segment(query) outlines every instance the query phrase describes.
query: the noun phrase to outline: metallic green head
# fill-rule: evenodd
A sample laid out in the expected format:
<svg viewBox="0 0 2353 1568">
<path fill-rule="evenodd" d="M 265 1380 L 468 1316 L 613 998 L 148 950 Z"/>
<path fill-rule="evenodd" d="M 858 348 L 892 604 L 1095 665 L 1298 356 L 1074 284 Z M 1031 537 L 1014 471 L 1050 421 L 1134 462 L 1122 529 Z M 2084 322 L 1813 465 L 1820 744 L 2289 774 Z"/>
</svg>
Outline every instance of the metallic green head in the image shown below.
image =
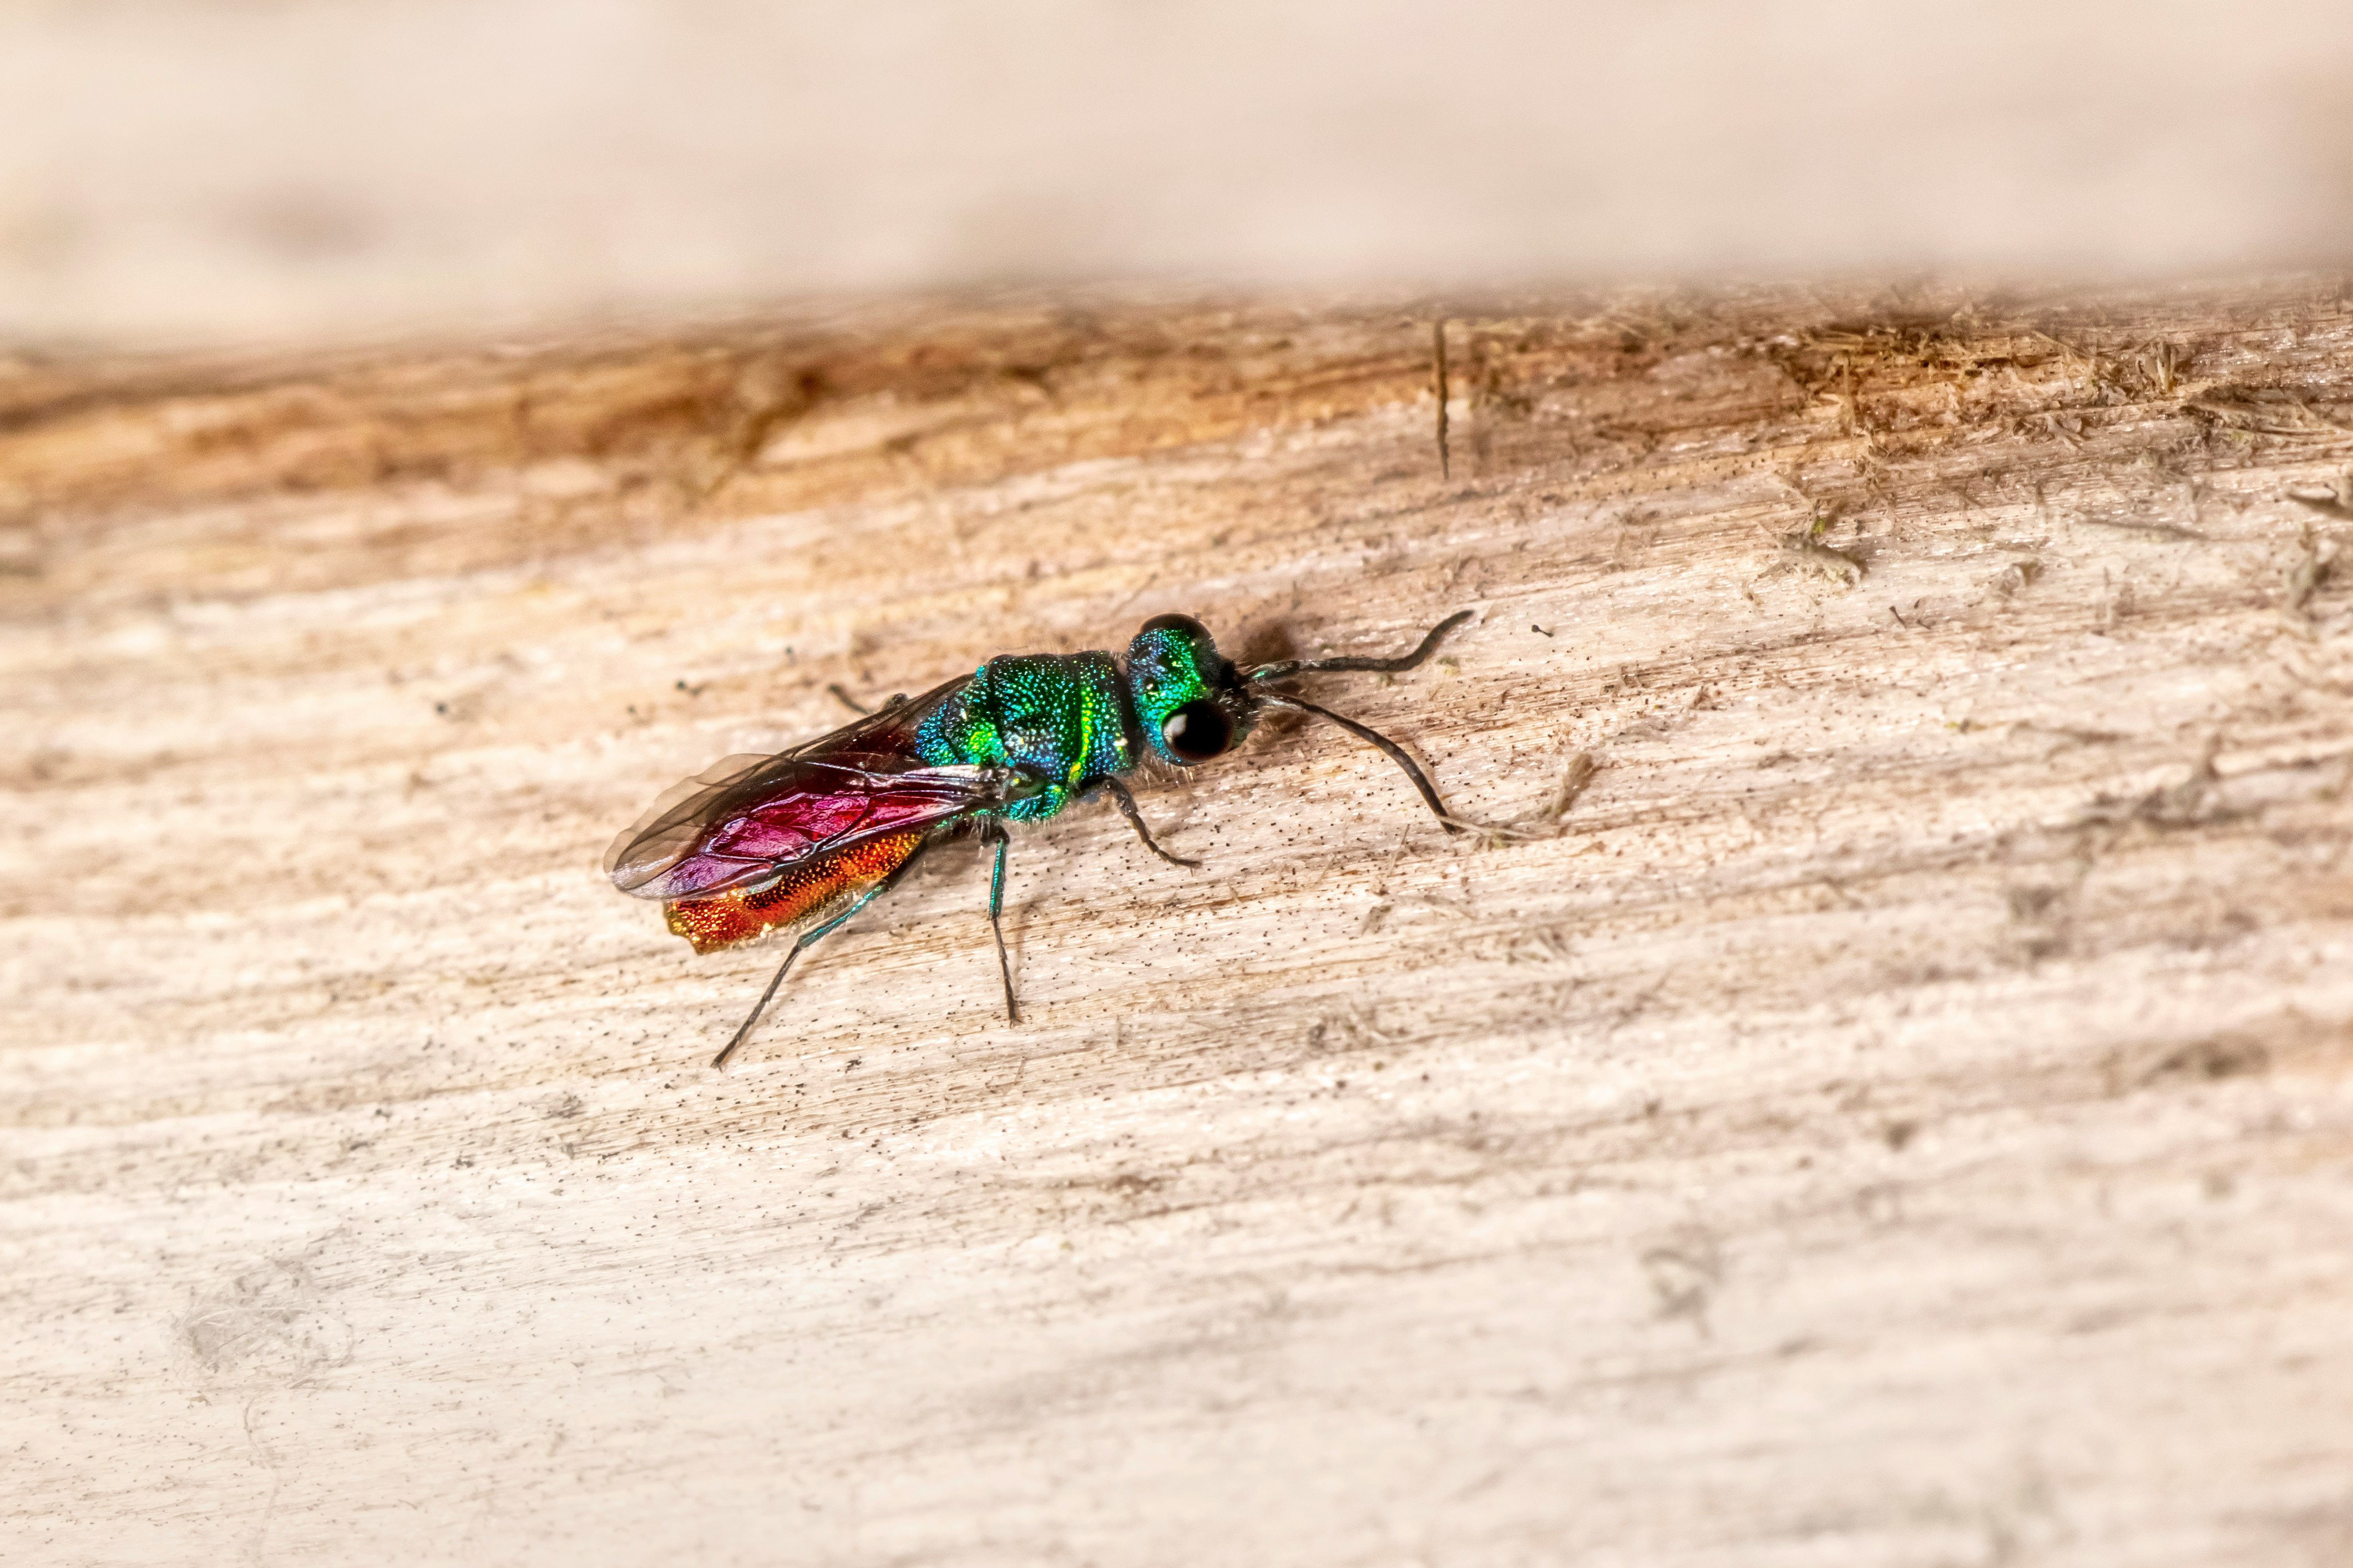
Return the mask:
<svg viewBox="0 0 2353 1568">
<path fill-rule="evenodd" d="M 1167 614 L 1146 622 L 1128 647 L 1125 680 L 1142 733 L 1155 756 L 1182 767 L 1210 760 L 1230 750 L 1249 733 L 1259 705 L 1235 665 L 1219 655 L 1207 628 L 1187 616 Z"/>
</svg>

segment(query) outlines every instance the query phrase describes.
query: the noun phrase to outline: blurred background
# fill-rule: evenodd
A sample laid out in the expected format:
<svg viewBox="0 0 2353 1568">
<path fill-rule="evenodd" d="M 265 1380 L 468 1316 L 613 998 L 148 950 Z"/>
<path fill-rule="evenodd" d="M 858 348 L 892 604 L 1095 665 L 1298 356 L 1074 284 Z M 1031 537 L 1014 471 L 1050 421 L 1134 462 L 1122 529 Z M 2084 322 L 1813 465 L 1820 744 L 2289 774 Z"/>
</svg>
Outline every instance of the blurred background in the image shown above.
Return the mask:
<svg viewBox="0 0 2353 1568">
<path fill-rule="evenodd" d="M 2242 7 L 2154 0 L 1989 0 L 1930 7 L 1830 0 L 1439 4 L 1376 0 L 900 0 L 859 5 L 687 0 L 17 0 L 0 13 L 0 334 L 14 342 L 145 344 L 351 337 L 838 294 L 1067 279 L 1429 287 L 1903 271 L 2139 279 L 2336 263 L 2353 237 L 2353 11 L 2327 0 Z"/>
</svg>

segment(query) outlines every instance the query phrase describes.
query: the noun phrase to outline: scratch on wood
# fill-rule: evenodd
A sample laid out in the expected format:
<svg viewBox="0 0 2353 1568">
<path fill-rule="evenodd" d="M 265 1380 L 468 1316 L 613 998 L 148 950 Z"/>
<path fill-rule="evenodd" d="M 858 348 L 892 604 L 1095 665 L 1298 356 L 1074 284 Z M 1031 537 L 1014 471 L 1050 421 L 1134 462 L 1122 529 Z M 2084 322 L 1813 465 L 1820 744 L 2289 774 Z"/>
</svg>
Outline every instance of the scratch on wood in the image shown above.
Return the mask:
<svg viewBox="0 0 2353 1568">
<path fill-rule="evenodd" d="M 1449 447 L 1449 410 L 1450 392 L 1446 334 L 1446 318 L 1441 316 L 1432 324 L 1432 346 L 1436 402 L 1436 442 L 1441 466 L 1441 479 L 1451 479 L 1451 459 Z"/>
</svg>

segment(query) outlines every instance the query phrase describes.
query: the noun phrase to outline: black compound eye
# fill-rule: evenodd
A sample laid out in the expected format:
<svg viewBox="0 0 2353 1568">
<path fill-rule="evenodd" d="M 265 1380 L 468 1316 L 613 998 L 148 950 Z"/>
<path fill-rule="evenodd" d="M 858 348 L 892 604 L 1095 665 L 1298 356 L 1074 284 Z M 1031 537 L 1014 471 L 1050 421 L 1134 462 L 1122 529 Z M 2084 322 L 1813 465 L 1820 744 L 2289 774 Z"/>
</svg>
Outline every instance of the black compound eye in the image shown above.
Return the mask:
<svg viewBox="0 0 2353 1568">
<path fill-rule="evenodd" d="M 1181 706 L 1162 721 L 1161 736 L 1171 752 L 1184 762 L 1200 762 L 1220 755 L 1232 743 L 1233 727 L 1225 711 L 1212 700 L 1199 699 Z"/>
</svg>

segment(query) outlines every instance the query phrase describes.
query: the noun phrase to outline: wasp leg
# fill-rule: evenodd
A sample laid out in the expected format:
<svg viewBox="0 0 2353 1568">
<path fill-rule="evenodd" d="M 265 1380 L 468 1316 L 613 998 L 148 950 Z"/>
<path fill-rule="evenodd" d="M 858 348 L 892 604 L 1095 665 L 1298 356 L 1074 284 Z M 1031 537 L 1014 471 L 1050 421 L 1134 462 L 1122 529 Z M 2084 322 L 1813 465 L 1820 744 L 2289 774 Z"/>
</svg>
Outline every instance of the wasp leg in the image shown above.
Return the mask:
<svg viewBox="0 0 2353 1568">
<path fill-rule="evenodd" d="M 1001 823 L 991 821 L 982 831 L 982 841 L 994 845 L 995 854 L 990 883 L 989 913 L 1000 965 L 1008 1024 L 1018 1026 L 1019 1020 L 1005 942 L 1002 933 L 1000 915 L 1009 836 Z"/>
<path fill-rule="evenodd" d="M 1168 863 L 1190 868 L 1198 868 L 1202 861 L 1176 856 L 1162 848 L 1154 839 L 1132 795 L 1121 781 L 1115 778 L 1105 778 L 1103 782 L 1112 795 L 1118 808 L 1129 822 L 1147 849 Z"/>
<path fill-rule="evenodd" d="M 713 1068 L 723 1068 L 733 1054 L 744 1043 L 801 952 L 852 917 L 881 894 L 895 885 L 922 855 L 927 845 L 919 845 L 894 871 L 859 896 L 851 905 L 837 916 L 799 935 L 745 1020 L 712 1063 Z"/>
<path fill-rule="evenodd" d="M 840 684 L 829 682 L 826 690 L 839 701 L 860 717 L 871 716 L 879 710 L 870 709 L 854 700 Z M 906 700 L 906 693 L 897 693 L 878 711 L 887 712 Z"/>
</svg>

